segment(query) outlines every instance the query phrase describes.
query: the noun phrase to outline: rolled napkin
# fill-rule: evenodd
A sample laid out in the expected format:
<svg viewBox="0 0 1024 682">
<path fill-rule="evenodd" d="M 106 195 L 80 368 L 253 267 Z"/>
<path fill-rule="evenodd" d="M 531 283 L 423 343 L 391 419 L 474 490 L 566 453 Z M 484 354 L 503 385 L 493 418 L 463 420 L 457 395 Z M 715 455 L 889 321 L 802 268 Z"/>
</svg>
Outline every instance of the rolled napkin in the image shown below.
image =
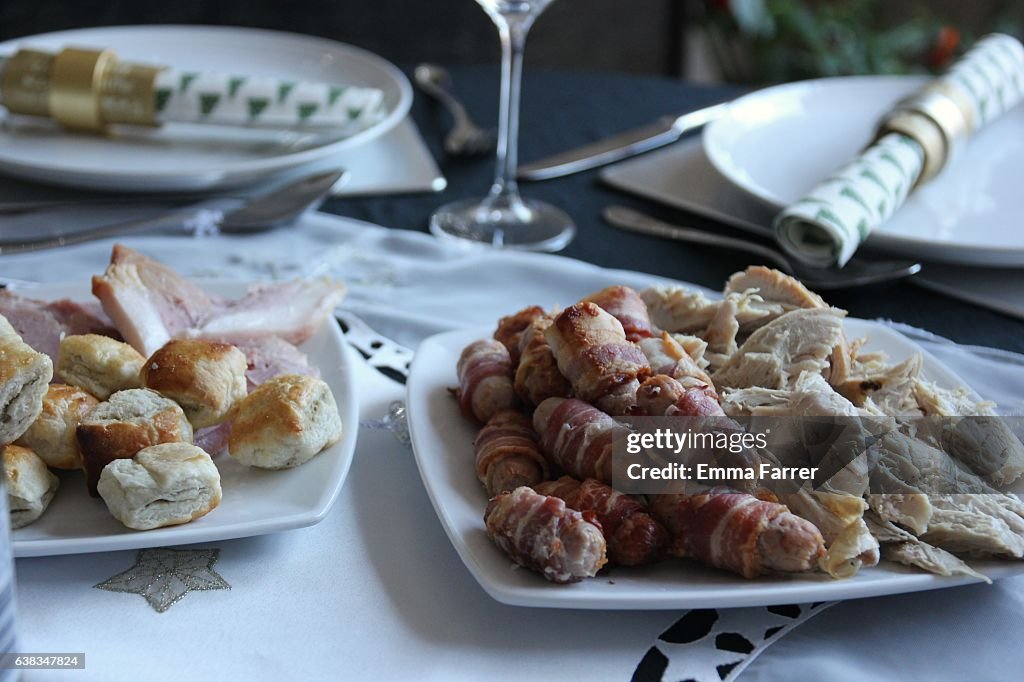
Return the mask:
<svg viewBox="0 0 1024 682">
<path fill-rule="evenodd" d="M 991 34 L 978 41 L 948 72 L 898 104 L 882 122 L 874 141 L 858 156 L 821 183 L 799 201 L 780 212 L 774 223 L 776 237 L 783 250 L 802 262 L 819 267 L 844 266 L 865 238 L 899 209 L 910 193 L 936 175 L 970 136 L 1024 99 L 1024 47 L 1016 38 L 1001 34 Z"/>
<path fill-rule="evenodd" d="M 122 62 L 109 50 L 66 48 L 55 54 L 24 48 L 11 55 L 0 56 L 0 103 L 12 113 L 49 117 L 72 129 L 100 131 L 114 124 L 158 126 L 168 122 L 287 129 L 319 129 L 343 136 L 353 135 L 381 120 L 387 113 L 381 90 L 234 73 L 187 71 L 171 67 Z"/>
</svg>

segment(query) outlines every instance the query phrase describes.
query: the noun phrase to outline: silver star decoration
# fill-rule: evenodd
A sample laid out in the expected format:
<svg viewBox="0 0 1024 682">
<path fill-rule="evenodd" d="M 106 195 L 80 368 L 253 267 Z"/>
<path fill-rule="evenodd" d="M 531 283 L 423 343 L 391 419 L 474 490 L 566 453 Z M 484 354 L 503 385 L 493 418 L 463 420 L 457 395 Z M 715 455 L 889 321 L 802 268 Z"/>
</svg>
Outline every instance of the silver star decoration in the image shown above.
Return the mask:
<svg viewBox="0 0 1024 682">
<path fill-rule="evenodd" d="M 232 588 L 213 568 L 219 557 L 219 549 L 189 549 L 183 550 L 164 548 L 139 550 L 135 564 L 131 568 L 96 585 L 96 588 L 116 592 L 134 593 L 143 596 L 155 611 L 163 613 L 190 592 Z"/>
<path fill-rule="evenodd" d="M 370 430 L 383 430 L 390 431 L 400 443 L 407 447 L 411 447 L 411 443 L 406 416 L 405 404 L 401 401 L 394 401 L 389 405 L 388 412 L 385 416 L 379 419 L 370 421 L 363 422 L 361 426 Z"/>
</svg>

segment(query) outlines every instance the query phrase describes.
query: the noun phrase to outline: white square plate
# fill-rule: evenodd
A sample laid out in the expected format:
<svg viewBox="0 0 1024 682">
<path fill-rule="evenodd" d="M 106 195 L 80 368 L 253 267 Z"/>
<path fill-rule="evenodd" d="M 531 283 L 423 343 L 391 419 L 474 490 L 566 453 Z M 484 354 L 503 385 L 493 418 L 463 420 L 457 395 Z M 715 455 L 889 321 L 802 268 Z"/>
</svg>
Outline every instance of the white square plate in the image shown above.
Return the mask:
<svg viewBox="0 0 1024 682">
<path fill-rule="evenodd" d="M 528 570 L 519 569 L 487 538 L 482 519 L 488 497 L 475 476 L 473 442 L 478 428 L 463 417 L 447 389 L 456 384 L 456 362 L 463 348 L 474 340 L 490 337 L 494 328 L 476 328 L 439 334 L 424 341 L 417 351 L 408 382 L 408 418 L 417 464 L 430 498 L 442 524 L 464 563 L 483 588 L 498 601 L 519 606 L 594 609 L 639 609 L 722 608 L 823 601 L 867 597 L 957 586 L 978 581 L 968 576 L 943 577 L 887 562 L 862 571 L 849 580 L 833 580 L 822 574 L 770 577 L 749 580 L 673 558 L 643 569 L 621 567 L 601 572 L 596 578 L 569 585 L 553 585 Z M 869 337 L 866 350 L 886 351 L 897 362 L 918 351 L 924 354 L 923 374 L 943 386 L 964 385 L 960 379 L 906 337 L 877 323 L 848 318 L 844 323 L 850 338 Z M 977 561 L 971 565 L 994 580 L 1024 572 L 1024 562 Z"/>
<path fill-rule="evenodd" d="M 102 500 L 88 495 L 81 472 L 59 472 L 61 486 L 49 508 L 39 520 L 12 533 L 14 556 L 19 557 L 46 556 L 196 543 L 252 536 L 314 525 L 323 519 L 336 499 L 352 461 L 358 429 L 358 405 L 355 392 L 351 352 L 337 324 L 329 319 L 314 336 L 301 347 L 329 385 L 337 401 L 344 428 L 341 440 L 300 467 L 278 471 L 261 470 L 244 466 L 224 454 L 213 457 L 221 475 L 223 499 L 220 505 L 206 516 L 187 524 L 144 531 L 129 530 L 111 516 Z M 87 300 L 91 297 L 86 284 L 42 285 L 25 292 L 27 296 L 44 300 L 64 298 Z M 235 299 L 245 293 L 247 284 L 235 282 L 200 283 L 210 293 Z"/>
</svg>

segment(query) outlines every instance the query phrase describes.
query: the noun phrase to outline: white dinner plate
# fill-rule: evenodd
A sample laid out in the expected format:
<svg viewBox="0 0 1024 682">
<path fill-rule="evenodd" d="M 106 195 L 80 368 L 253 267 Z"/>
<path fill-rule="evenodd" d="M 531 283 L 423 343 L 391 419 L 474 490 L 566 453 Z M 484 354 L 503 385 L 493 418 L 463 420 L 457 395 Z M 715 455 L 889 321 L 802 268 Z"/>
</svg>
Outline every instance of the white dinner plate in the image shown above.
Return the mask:
<svg viewBox="0 0 1024 682">
<path fill-rule="evenodd" d="M 553 585 L 534 572 L 517 568 L 487 537 L 482 519 L 488 496 L 475 476 L 473 443 L 478 427 L 463 417 L 447 389 L 457 384 L 455 366 L 462 349 L 472 341 L 490 337 L 494 327 L 450 331 L 424 340 L 417 351 L 408 382 L 407 413 L 415 456 L 424 484 L 444 529 L 469 571 L 494 599 L 511 605 L 537 607 L 595 609 L 660 609 L 741 607 L 870 597 L 958 586 L 978 581 L 970 576 L 943 577 L 884 561 L 845 580 L 833 580 L 822 574 L 770 577 L 749 580 L 672 558 L 650 567 L 620 567 L 602 572 L 595 578 L 569 585 Z M 866 350 L 886 351 L 897 362 L 916 352 L 924 352 L 923 374 L 943 386 L 964 385 L 954 374 L 901 334 L 874 322 L 848 318 L 845 323 L 850 338 L 869 337 Z M 975 561 L 970 564 L 993 579 L 1024 573 L 1024 562 Z"/>
<path fill-rule="evenodd" d="M 250 130 L 173 123 L 157 129 L 123 128 L 111 136 L 66 133 L 52 123 L 19 117 L 15 126 L 0 107 L 0 172 L 30 180 L 86 188 L 122 191 L 181 191 L 222 189 L 261 180 L 283 171 L 327 159 L 338 152 L 354 148 L 394 128 L 407 114 L 412 102 L 412 88 L 401 70 L 372 53 L 349 45 L 310 36 L 246 28 L 220 27 L 149 26 L 83 29 L 44 34 L 0 43 L 0 55 L 25 47 L 56 50 L 69 45 L 111 48 L 120 58 L 196 70 L 228 71 L 382 89 L 387 116 L 372 127 L 344 139 L 318 133 Z"/>
<path fill-rule="evenodd" d="M 776 210 L 796 202 L 823 179 L 852 158 L 869 143 L 878 120 L 898 101 L 925 82 L 921 77 L 872 77 L 822 79 L 779 85 L 743 96 L 730 105 L 728 112 L 705 128 L 702 141 L 709 160 L 729 181 Z M 977 134 L 939 176 L 913 194 L 894 217 L 869 236 L 869 244 L 922 259 L 975 265 L 1024 266 L 1024 235 L 1021 218 L 1020 188 L 1024 170 L 1024 107 L 1018 106 Z"/>
<path fill-rule="evenodd" d="M 203 517 L 187 524 L 144 531 L 127 529 L 109 514 L 102 499 L 89 497 L 82 472 L 57 472 L 62 482 L 53 501 L 42 517 L 31 525 L 12 531 L 13 549 L 15 557 L 46 556 L 189 544 L 253 536 L 314 525 L 324 518 L 337 497 L 352 461 L 358 429 L 358 406 L 350 351 L 338 325 L 330 318 L 301 348 L 329 385 L 336 399 L 343 425 L 342 440 L 299 467 L 280 471 L 262 470 L 244 466 L 225 454 L 215 456 L 214 460 L 220 472 L 223 498 L 219 506 Z M 64 298 L 90 300 L 87 284 L 65 285 L 45 284 L 31 289 L 26 295 L 45 300 Z M 204 289 L 221 296 L 236 298 L 244 294 L 247 285 L 237 282 L 200 282 Z"/>
</svg>

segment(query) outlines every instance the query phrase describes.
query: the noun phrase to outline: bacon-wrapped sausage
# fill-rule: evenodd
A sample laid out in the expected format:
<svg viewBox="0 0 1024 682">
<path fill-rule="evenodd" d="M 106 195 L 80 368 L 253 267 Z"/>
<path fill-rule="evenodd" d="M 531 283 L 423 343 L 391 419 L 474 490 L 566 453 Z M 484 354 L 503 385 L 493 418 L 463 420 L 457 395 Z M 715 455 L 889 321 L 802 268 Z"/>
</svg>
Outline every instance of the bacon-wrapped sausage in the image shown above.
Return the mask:
<svg viewBox="0 0 1024 682">
<path fill-rule="evenodd" d="M 646 304 L 635 290 L 627 286 L 618 285 L 607 287 L 584 298 L 581 302 L 589 302 L 597 305 L 617 319 L 621 324 L 628 340 L 632 342 L 637 342 L 641 339 L 653 336 L 654 332 Z"/>
<path fill-rule="evenodd" d="M 544 309 L 538 306 L 530 306 L 512 315 L 502 317 L 499 321 L 493 338 L 503 344 L 509 352 L 513 368 L 518 365 L 520 358 L 521 336 L 534 320 L 545 315 Z"/>
<path fill-rule="evenodd" d="M 688 387 L 678 380 L 668 376 L 660 374 L 646 378 L 637 391 L 637 412 L 650 416 L 705 416 L 724 417 L 725 414 L 718 401 L 713 389 L 708 385 L 691 380 Z"/>
<path fill-rule="evenodd" d="M 520 343 L 520 360 L 515 375 L 514 384 L 516 392 L 526 404 L 536 406 L 549 397 L 568 397 L 572 391 L 568 381 L 561 373 L 544 333 L 553 320 L 548 314 L 535 319 L 522 333 Z"/>
<path fill-rule="evenodd" d="M 606 538 L 608 557 L 611 562 L 622 565 L 638 565 L 656 562 L 664 557 L 669 538 L 665 527 L 652 517 L 644 504 L 594 479 L 588 479 L 581 482 L 569 476 L 564 476 L 556 481 L 546 481 L 533 487 L 540 494 L 561 498 L 570 508 L 583 512 L 593 512 L 599 521 Z"/>
<path fill-rule="evenodd" d="M 474 443 L 476 455 L 476 471 L 478 479 L 485 487 L 490 497 L 522 486 L 532 486 L 546 479 L 549 474 L 548 462 L 539 451 L 530 418 L 516 410 L 503 410 L 496 413 L 480 431 Z"/>
<path fill-rule="evenodd" d="M 647 359 L 637 345 L 628 341 L 621 323 L 614 317 L 595 304 L 584 302 L 571 306 L 558 315 L 545 332 L 560 371 L 572 384 L 576 397 L 593 403 L 604 411 L 614 415 L 628 414 L 635 404 L 635 394 L 641 380 L 649 374 L 650 368 Z"/>
<path fill-rule="evenodd" d="M 643 339 L 637 343 L 649 361 L 652 375 L 664 374 L 678 380 L 686 385 L 700 383 L 710 388 L 710 393 L 715 394 L 714 386 L 710 377 L 694 360 L 679 342 L 667 332 L 663 332 L 661 336 Z"/>
<path fill-rule="evenodd" d="M 500 342 L 492 340 L 480 340 L 469 345 L 463 351 L 457 364 L 457 372 L 460 385 L 456 393 L 461 409 L 466 416 L 485 423 L 498 411 L 515 407 L 518 403 L 512 380 L 511 361 L 507 350 Z"/>
<path fill-rule="evenodd" d="M 801 572 L 813 569 L 825 551 L 822 536 L 813 524 L 789 512 L 787 507 L 726 488 L 714 488 L 706 492 L 693 495 L 656 495 L 652 500 L 651 509 L 655 517 L 662 522 L 673 536 L 669 551 L 676 556 L 697 560 L 707 565 L 731 571 L 747 578 L 774 572 Z"/>
<path fill-rule="evenodd" d="M 555 497 L 543 496 L 524 486 L 491 499 L 484 514 L 484 520 L 489 537 L 517 564 L 538 572 L 551 582 L 568 583 L 594 576 L 606 562 L 606 543 L 599 524 L 592 516 L 568 508 L 563 501 Z"/>
<path fill-rule="evenodd" d="M 542 452 L 557 466 L 577 479 L 594 478 L 609 485 L 612 481 L 613 445 L 615 439 L 624 437 L 628 430 L 602 411 L 585 402 L 573 399 L 549 398 L 539 405 L 534 412 L 533 419 L 534 428 L 539 437 Z"/>
</svg>

